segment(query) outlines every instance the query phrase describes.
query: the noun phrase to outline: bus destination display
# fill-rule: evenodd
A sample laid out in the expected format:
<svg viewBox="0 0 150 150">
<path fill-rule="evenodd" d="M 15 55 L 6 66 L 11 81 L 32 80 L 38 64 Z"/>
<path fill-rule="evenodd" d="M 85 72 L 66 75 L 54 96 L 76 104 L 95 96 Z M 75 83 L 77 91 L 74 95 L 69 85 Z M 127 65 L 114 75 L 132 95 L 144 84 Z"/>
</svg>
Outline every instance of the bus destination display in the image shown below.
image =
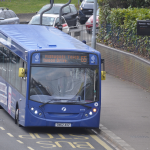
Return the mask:
<svg viewBox="0 0 150 150">
<path fill-rule="evenodd" d="M 67 54 L 63 55 L 61 55 L 53 54 L 55 55 L 51 54 L 42 54 L 42 58 L 41 56 L 42 60 L 41 63 L 59 63 L 68 64 L 66 63 L 71 64 L 69 63 L 74 64 L 88 64 L 89 61 L 88 62 L 89 57 L 88 59 L 88 55 L 85 54 L 83 55 L 76 54 L 72 55 Z"/>
</svg>

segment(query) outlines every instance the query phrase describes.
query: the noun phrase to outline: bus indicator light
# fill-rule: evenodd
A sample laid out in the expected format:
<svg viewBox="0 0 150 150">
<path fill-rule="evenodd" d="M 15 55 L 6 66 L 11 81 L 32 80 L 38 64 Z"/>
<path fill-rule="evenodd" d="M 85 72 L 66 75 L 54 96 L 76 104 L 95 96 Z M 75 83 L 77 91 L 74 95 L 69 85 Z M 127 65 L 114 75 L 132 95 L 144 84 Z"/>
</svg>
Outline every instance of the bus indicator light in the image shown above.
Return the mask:
<svg viewBox="0 0 150 150">
<path fill-rule="evenodd" d="M 93 112 L 96 112 L 97 111 L 95 107 L 93 110 Z"/>
</svg>

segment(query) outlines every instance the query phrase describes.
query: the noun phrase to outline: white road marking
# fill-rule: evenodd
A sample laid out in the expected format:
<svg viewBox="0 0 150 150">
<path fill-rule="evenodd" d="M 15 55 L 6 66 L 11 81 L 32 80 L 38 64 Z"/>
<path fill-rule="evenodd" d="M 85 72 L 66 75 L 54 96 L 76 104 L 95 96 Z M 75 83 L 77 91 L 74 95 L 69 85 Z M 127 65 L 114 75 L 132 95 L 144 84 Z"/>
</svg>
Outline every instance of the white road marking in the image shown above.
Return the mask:
<svg viewBox="0 0 150 150">
<path fill-rule="evenodd" d="M 14 137 L 11 133 L 7 133 L 10 137 Z"/>
<path fill-rule="evenodd" d="M 21 144 L 25 144 L 21 141 L 19 140 L 16 141 L 20 143 Z"/>
</svg>

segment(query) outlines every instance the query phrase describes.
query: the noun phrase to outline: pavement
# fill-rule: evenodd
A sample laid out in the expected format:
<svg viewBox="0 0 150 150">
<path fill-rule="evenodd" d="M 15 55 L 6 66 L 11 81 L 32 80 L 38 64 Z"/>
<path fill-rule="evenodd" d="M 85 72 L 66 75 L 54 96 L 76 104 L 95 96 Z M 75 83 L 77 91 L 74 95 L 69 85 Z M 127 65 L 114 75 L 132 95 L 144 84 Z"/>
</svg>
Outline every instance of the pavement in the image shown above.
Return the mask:
<svg viewBox="0 0 150 150">
<path fill-rule="evenodd" d="M 150 150 L 150 93 L 147 91 L 136 85 L 132 83 L 115 77 L 108 74 L 106 74 L 106 80 L 102 81 L 102 100 L 101 121 L 101 127 L 100 125 L 101 132 L 104 136 L 110 140 L 117 146 L 121 149 L 124 150 Z"/>
</svg>

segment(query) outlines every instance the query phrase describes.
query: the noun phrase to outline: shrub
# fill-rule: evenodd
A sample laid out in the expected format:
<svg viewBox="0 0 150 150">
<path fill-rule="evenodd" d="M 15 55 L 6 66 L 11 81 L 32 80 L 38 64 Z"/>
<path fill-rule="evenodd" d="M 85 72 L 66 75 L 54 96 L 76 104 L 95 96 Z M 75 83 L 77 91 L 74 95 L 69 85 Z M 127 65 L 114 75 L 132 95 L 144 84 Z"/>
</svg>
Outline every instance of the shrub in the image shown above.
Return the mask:
<svg viewBox="0 0 150 150">
<path fill-rule="evenodd" d="M 110 8 L 110 5 L 108 5 L 108 1 L 110 0 L 100 0 L 100 10 L 100 15 L 99 19 L 100 23 L 100 33 L 98 37 L 97 41 L 108 45 L 113 47 L 118 48 L 132 52 L 134 52 L 146 57 L 150 58 L 150 41 L 148 36 L 137 36 L 137 20 L 150 20 L 150 10 L 147 8 L 132 8 L 130 7 L 126 9 L 118 8 Z"/>
</svg>

